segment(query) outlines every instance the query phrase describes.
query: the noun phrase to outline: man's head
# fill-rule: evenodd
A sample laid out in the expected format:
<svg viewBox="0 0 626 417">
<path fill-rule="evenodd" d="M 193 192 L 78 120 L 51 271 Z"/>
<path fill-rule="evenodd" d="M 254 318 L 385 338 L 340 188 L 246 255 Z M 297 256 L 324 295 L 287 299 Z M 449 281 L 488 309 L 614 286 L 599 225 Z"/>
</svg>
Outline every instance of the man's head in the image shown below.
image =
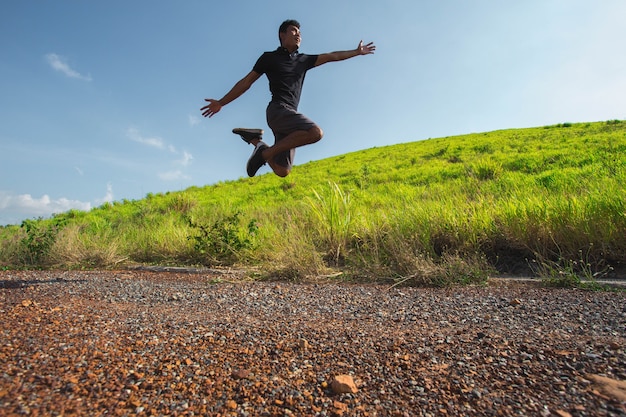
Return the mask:
<svg viewBox="0 0 626 417">
<path fill-rule="evenodd" d="M 287 49 L 292 52 L 299 48 L 301 39 L 300 34 L 300 24 L 297 20 L 289 19 L 291 20 L 286 20 L 280 25 L 279 30 L 279 40 L 281 45 Z"/>
</svg>

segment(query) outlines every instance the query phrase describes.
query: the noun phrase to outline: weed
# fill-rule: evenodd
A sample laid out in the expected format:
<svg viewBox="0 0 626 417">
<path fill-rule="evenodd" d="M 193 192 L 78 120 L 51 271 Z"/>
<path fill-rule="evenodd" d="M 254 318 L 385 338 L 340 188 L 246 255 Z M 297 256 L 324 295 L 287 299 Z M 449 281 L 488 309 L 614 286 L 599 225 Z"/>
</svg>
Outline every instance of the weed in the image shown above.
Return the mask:
<svg viewBox="0 0 626 417">
<path fill-rule="evenodd" d="M 371 171 L 368 165 L 363 165 L 361 168 L 360 176 L 358 180 L 359 186 L 362 189 L 366 188 L 370 179 Z"/>
<path fill-rule="evenodd" d="M 495 272 L 488 264 L 484 255 L 462 255 L 458 253 L 445 253 L 437 263 L 428 257 L 420 256 L 417 270 L 413 274 L 403 277 L 397 278 L 393 286 L 404 285 L 424 285 L 440 287 L 446 287 L 456 285 L 470 285 L 483 284 L 487 281 L 489 274 Z"/>
<path fill-rule="evenodd" d="M 171 195 L 168 204 L 168 209 L 185 215 L 191 212 L 196 205 L 196 203 L 188 194 L 184 193 L 177 193 Z"/>
<path fill-rule="evenodd" d="M 531 266 L 542 280 L 546 286 L 570 288 L 577 287 L 585 287 L 592 288 L 597 285 L 596 280 L 609 274 L 614 269 L 608 265 L 603 265 L 602 261 L 593 263 L 591 260 L 593 244 L 585 251 L 579 249 L 577 259 L 569 259 L 559 256 L 556 260 L 552 261 L 541 256 L 537 256 Z"/>
<path fill-rule="evenodd" d="M 490 143 L 481 143 L 483 144 L 478 144 L 473 147 L 472 149 L 476 151 L 477 153 L 482 154 L 490 154 L 494 153 L 494 146 Z"/>
<path fill-rule="evenodd" d="M 188 224 L 194 233 L 187 238 L 194 242 L 194 248 L 199 256 L 198 261 L 211 265 L 230 264 L 234 263 L 242 251 L 252 249 L 254 245 L 254 238 L 258 230 L 257 220 L 253 219 L 243 228 L 240 218 L 241 214 L 240 211 L 217 220 L 211 224 L 203 224 L 188 217 Z"/>
<path fill-rule="evenodd" d="M 484 181 L 488 180 L 492 180 L 498 177 L 502 171 L 502 168 L 499 164 L 487 161 L 484 161 L 473 164 L 468 170 L 468 174 L 475 177 L 479 180 Z"/>
<path fill-rule="evenodd" d="M 281 184 L 280 188 L 285 192 L 286 192 L 295 188 L 296 187 L 296 183 L 292 181 L 285 181 Z"/>
</svg>

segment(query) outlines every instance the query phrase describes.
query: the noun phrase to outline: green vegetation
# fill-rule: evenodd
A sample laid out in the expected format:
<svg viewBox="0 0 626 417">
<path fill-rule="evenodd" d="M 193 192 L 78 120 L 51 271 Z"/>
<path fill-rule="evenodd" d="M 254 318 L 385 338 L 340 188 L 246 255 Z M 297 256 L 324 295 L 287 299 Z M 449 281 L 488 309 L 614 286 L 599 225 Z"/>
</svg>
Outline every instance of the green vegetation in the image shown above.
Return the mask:
<svg viewBox="0 0 626 417">
<path fill-rule="evenodd" d="M 264 278 L 302 279 L 327 275 L 411 285 L 447 285 L 451 283 L 480 283 L 495 271 L 516 272 L 525 267 L 548 279 L 550 285 L 577 285 L 579 279 L 593 279 L 626 262 L 626 122 L 615 121 L 581 124 L 566 123 L 538 128 L 507 130 L 428 140 L 360 151 L 298 166 L 288 178 L 279 178 L 271 174 L 147 197 L 143 200 L 109 203 L 88 212 L 70 211 L 49 219 L 29 220 L 20 225 L 0 227 L 0 267 L 110 268 L 130 264 L 203 265 L 236 265 L 258 270 Z"/>
</svg>

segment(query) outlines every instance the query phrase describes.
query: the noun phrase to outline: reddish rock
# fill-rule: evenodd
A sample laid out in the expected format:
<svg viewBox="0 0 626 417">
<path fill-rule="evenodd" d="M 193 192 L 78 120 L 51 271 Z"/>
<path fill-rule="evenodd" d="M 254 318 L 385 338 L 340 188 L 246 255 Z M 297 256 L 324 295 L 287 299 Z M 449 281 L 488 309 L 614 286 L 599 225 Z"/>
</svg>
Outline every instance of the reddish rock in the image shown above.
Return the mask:
<svg viewBox="0 0 626 417">
<path fill-rule="evenodd" d="M 588 375 L 588 378 L 594 383 L 601 393 L 609 397 L 621 402 L 626 402 L 626 381 L 617 380 L 599 375 Z"/>
<path fill-rule="evenodd" d="M 338 375 L 333 378 L 330 386 L 333 392 L 337 394 L 348 393 L 354 393 L 359 392 L 357 388 L 352 377 L 348 375 Z"/>
</svg>

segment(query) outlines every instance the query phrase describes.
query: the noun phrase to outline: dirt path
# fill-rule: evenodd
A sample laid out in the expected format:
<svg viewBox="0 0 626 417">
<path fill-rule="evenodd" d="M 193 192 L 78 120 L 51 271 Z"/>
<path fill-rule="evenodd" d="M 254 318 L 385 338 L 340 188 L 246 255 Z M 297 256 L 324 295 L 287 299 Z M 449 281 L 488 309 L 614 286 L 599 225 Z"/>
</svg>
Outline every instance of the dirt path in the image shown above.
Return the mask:
<svg viewBox="0 0 626 417">
<path fill-rule="evenodd" d="M 285 283 L 230 283 L 225 275 L 141 272 L 10 272 L 0 272 L 1 345 L 0 350 L 0 415 L 101 415 L 376 416 L 500 415 L 577 416 L 626 415 L 626 337 L 626 293 L 591 292 L 541 289 L 528 285 L 501 285 L 476 288 L 426 289 L 355 285 L 300 285 Z M 337 393 L 332 378 L 344 374 L 357 392 Z"/>
</svg>

